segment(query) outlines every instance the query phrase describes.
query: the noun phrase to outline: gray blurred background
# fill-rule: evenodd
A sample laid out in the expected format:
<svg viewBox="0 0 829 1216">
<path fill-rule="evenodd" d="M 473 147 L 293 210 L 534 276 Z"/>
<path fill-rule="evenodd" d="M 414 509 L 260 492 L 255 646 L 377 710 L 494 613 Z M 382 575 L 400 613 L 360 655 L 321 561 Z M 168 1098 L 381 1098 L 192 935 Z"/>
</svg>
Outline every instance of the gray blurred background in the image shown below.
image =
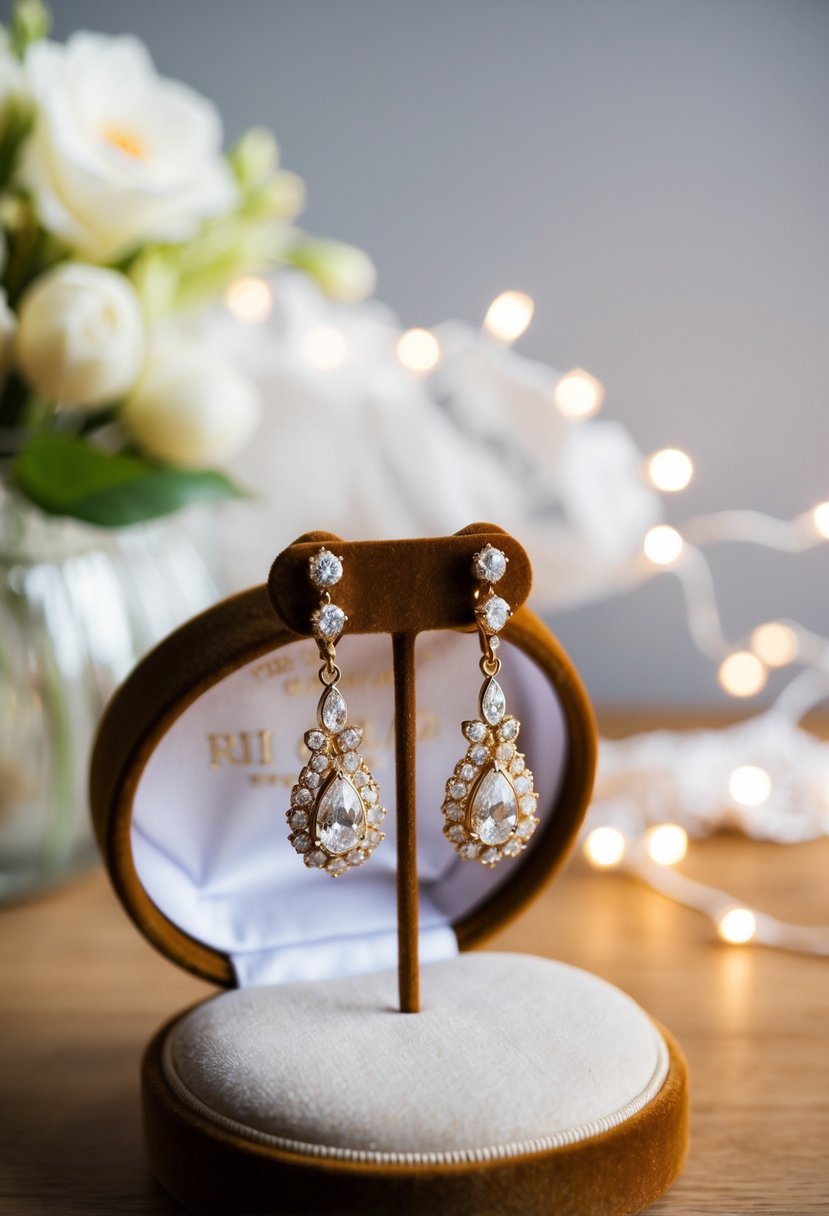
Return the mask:
<svg viewBox="0 0 829 1216">
<path fill-rule="evenodd" d="M 454 315 L 475 322 L 504 288 L 524 289 L 537 300 L 536 319 L 519 348 L 561 368 L 584 365 L 607 385 L 606 416 L 624 420 L 645 452 L 673 444 L 689 451 L 698 469 L 692 488 L 668 504 L 671 516 L 740 506 L 790 517 L 829 497 L 829 5 L 825 0 L 581 0 L 580 4 L 537 0 L 291 0 L 141 0 L 58 0 L 55 33 L 61 39 L 79 26 L 145 38 L 160 68 L 209 94 L 223 111 L 229 139 L 256 122 L 274 127 L 287 165 L 306 179 L 309 195 L 304 227 L 363 245 L 379 267 L 379 293 L 409 325 L 428 325 Z M 714 671 L 688 642 L 679 587 L 664 576 L 628 596 L 561 615 L 554 624 L 600 703 L 720 702 Z M 712 551 L 727 632 L 735 638 L 760 621 L 782 615 L 829 633 L 829 548 L 794 557 L 727 545 Z"/>
</svg>

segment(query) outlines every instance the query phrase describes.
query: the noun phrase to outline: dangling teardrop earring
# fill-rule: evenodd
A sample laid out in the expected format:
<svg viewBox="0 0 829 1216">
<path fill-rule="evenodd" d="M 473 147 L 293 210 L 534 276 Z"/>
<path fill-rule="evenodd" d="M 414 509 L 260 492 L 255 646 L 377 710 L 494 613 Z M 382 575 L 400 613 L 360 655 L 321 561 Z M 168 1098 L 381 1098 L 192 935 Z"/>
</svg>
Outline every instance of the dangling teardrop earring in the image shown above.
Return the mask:
<svg viewBox="0 0 829 1216">
<path fill-rule="evenodd" d="M 496 678 L 502 665 L 497 653 L 500 633 L 512 613 L 509 604 L 495 592 L 494 585 L 505 575 L 508 558 L 495 547 L 489 544 L 473 556 L 472 573 L 478 585 L 474 593 L 476 618 L 482 650 L 480 666 L 484 679 L 479 695 L 479 718 L 462 722 L 462 731 L 470 745 L 446 784 L 446 796 L 442 806 L 445 834 L 463 860 L 477 860 L 491 868 L 504 857 L 515 857 L 522 851 L 539 822 L 535 816 L 538 796 L 533 789 L 533 777 L 516 745 L 521 723 L 506 712 L 505 695 Z"/>
<path fill-rule="evenodd" d="M 349 619 L 342 609 L 331 601 L 330 589 L 343 578 L 343 560 L 323 547 L 309 559 L 309 579 L 321 593 L 320 605 L 310 618 L 322 661 L 318 676 L 324 688 L 317 709 L 317 727 L 305 733 L 304 742 L 312 753 L 291 791 L 291 806 L 286 815 L 291 832 L 288 839 L 309 868 L 323 869 L 336 878 L 348 869 L 363 864 L 385 836 L 380 827 L 387 812 L 380 802 L 379 786 L 358 751 L 364 734 L 359 726 L 347 726 L 347 706 L 338 685 L 342 673 L 336 663 L 335 644 Z"/>
</svg>

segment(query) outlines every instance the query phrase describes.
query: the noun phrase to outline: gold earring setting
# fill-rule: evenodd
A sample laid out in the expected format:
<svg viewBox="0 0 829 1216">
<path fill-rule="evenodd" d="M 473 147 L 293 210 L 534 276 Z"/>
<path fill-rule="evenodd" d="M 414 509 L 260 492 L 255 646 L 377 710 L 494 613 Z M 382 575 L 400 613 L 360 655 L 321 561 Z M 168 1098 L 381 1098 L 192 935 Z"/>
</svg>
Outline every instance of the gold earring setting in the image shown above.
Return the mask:
<svg viewBox="0 0 829 1216">
<path fill-rule="evenodd" d="M 291 804 L 286 817 L 291 831 L 288 839 L 307 867 L 320 869 L 335 877 L 364 863 L 384 837 L 381 827 L 387 810 L 381 805 L 379 787 L 359 751 L 364 736 L 360 726 L 348 726 L 346 702 L 337 685 L 342 675 L 336 661 L 335 644 L 349 619 L 342 609 L 331 601 L 330 589 L 343 578 L 343 560 L 324 548 L 310 558 L 309 579 L 321 593 L 321 603 L 310 619 L 323 662 L 318 675 L 324 689 L 317 706 L 317 727 L 306 732 L 303 739 L 311 754 L 291 792 Z"/>
<path fill-rule="evenodd" d="M 462 722 L 462 732 L 470 745 L 447 782 L 443 805 L 444 833 L 462 860 L 477 860 L 491 868 L 505 857 L 515 857 L 525 848 L 539 821 L 536 816 L 538 797 L 533 785 L 533 776 L 516 745 L 520 727 L 518 719 L 506 712 L 505 696 L 496 678 L 502 665 L 497 653 L 500 633 L 512 613 L 509 604 L 495 592 L 494 585 L 505 575 L 508 558 L 499 550 L 489 544 L 473 556 L 472 573 L 477 582 L 475 614 L 482 648 L 480 667 L 484 680 L 479 693 L 479 718 Z"/>
</svg>

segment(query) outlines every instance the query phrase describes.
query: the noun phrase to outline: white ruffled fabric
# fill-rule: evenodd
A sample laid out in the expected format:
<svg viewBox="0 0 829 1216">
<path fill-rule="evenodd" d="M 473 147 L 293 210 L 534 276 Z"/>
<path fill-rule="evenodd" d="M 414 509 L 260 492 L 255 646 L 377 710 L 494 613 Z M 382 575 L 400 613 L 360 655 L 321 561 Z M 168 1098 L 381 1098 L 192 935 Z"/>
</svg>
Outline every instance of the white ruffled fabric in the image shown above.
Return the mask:
<svg viewBox="0 0 829 1216">
<path fill-rule="evenodd" d="M 642 455 L 621 423 L 597 420 L 574 424 L 559 413 L 552 398 L 559 373 L 492 342 L 470 327 L 454 322 L 436 330 L 443 355 L 433 375 L 424 377 L 405 371 L 395 354 L 400 326 L 391 311 L 375 302 L 353 307 L 330 303 L 303 277 L 283 273 L 274 282 L 274 309 L 265 323 L 245 324 L 222 312 L 205 321 L 206 335 L 258 383 L 265 405 L 265 418 L 256 439 L 235 463 L 234 474 L 257 498 L 222 512 L 222 555 L 233 589 L 262 581 L 274 555 L 306 530 L 325 528 L 349 537 L 384 538 L 448 533 L 480 520 L 495 522 L 522 539 L 535 566 L 535 606 L 548 609 L 583 600 L 630 580 L 630 558 L 638 552 L 645 530 L 660 518 L 660 499 L 641 480 Z M 341 367 L 324 371 L 309 365 L 307 336 L 321 327 L 333 327 L 345 337 L 347 355 Z"/>
<path fill-rule="evenodd" d="M 651 825 L 668 821 L 682 825 L 692 837 L 705 837 L 724 829 L 736 830 L 753 839 L 789 844 L 813 840 L 829 833 L 829 750 L 826 743 L 773 709 L 732 725 L 711 730 L 649 732 L 620 740 L 603 740 L 588 829 L 603 823 L 615 826 L 634 841 Z M 769 794 L 756 806 L 739 805 L 729 790 L 735 767 L 744 765 L 757 767 L 769 776 Z"/>
</svg>

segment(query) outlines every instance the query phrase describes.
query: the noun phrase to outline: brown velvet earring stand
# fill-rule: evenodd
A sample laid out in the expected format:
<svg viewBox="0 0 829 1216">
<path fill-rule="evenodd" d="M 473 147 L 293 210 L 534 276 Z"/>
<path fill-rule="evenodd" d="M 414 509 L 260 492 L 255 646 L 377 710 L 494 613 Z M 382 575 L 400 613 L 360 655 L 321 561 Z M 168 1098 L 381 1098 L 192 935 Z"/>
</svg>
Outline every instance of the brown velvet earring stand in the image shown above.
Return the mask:
<svg viewBox="0 0 829 1216">
<path fill-rule="evenodd" d="M 359 632 L 384 633 L 392 635 L 395 713 L 398 922 L 398 981 L 401 1012 L 419 1012 L 417 824 L 417 804 L 415 770 L 416 711 L 415 642 L 422 631 L 469 627 L 471 592 L 469 535 L 474 535 L 476 549 L 490 543 L 502 549 L 508 558 L 507 573 L 498 588 L 515 610 L 526 602 L 531 588 L 531 571 L 526 552 L 501 529 L 473 526 L 459 534 L 422 541 L 405 540 L 394 542 L 348 544 L 332 534 L 318 532 L 302 537 L 275 559 L 267 586 L 276 613 L 297 633 L 304 633 L 319 598 L 307 577 L 309 559 L 323 544 L 341 554 L 348 576 L 337 590 L 337 600 Z"/>
<path fill-rule="evenodd" d="M 356 632 L 392 635 L 397 844 L 398 984 L 400 1012 L 417 1020 L 421 1005 L 418 918 L 415 642 L 423 631 L 472 629 L 470 561 L 472 553 L 489 542 L 505 552 L 510 561 L 499 591 L 516 610 L 504 634 L 552 683 L 566 723 L 567 751 L 553 812 L 540 824 L 532 847 L 513 866 L 509 877 L 452 923 L 461 950 L 476 944 L 518 912 L 561 865 L 574 841 L 589 798 L 595 754 L 595 732 L 588 703 L 573 668 L 542 622 L 524 607 L 532 583 L 528 556 L 512 537 L 492 525 L 476 524 L 453 536 L 414 541 L 349 543 L 323 531 L 303 536 L 276 558 L 267 584 L 220 603 L 172 634 L 140 664 L 111 702 L 101 726 L 92 764 L 91 797 L 96 832 L 115 890 L 141 932 L 177 964 L 227 988 L 237 983 L 229 955 L 183 930 L 155 904 L 142 884 L 133 856 L 131 828 L 135 795 L 148 763 L 171 728 L 204 695 L 252 661 L 308 638 L 310 616 L 319 598 L 307 579 L 307 559 L 324 544 L 343 556 L 346 575 L 335 597 L 350 619 L 341 646 Z M 542 1216 L 620 1216 L 640 1210 L 659 1196 L 680 1172 L 687 1141 L 687 1075 L 680 1051 L 664 1030 L 668 1062 L 664 1083 L 650 1101 L 614 1125 L 572 1143 L 472 1162 L 347 1159 L 288 1149 L 257 1135 L 248 1136 L 181 1099 L 164 1071 L 165 1043 L 191 1010 L 165 1024 L 149 1046 L 143 1067 L 145 1137 L 152 1167 L 160 1182 L 194 1213 L 301 1214 L 372 1213 Z M 272 831 L 282 830 L 277 812 Z M 390 1121 L 406 1113 L 389 1110 Z"/>
</svg>

